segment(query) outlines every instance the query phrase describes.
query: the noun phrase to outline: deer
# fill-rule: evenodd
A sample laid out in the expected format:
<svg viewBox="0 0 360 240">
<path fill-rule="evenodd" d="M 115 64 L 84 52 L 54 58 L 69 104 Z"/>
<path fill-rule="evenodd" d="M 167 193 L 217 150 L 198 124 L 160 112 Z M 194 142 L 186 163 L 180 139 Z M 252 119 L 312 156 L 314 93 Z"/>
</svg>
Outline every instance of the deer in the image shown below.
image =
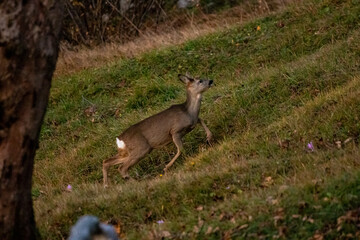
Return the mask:
<svg viewBox="0 0 360 240">
<path fill-rule="evenodd" d="M 183 150 L 183 144 L 182 137 L 193 130 L 197 124 L 201 124 L 206 133 L 208 144 L 212 139 L 212 134 L 211 132 L 199 115 L 202 98 L 203 93 L 214 85 L 214 80 L 194 78 L 187 73 L 186 75 L 179 74 L 178 78 L 183 82 L 186 87 L 186 100 L 184 103 L 170 106 L 169 108 L 145 119 L 129 127 L 120 135 L 116 138 L 116 142 L 118 153 L 114 156 L 103 161 L 103 183 L 106 188 L 108 185 L 108 170 L 110 166 L 121 164 L 118 169 L 123 179 L 130 179 L 128 172 L 129 168 L 137 163 L 154 149 L 158 149 L 173 142 L 177 149 L 177 153 L 164 168 L 164 173 L 166 173 L 180 155 Z"/>
</svg>

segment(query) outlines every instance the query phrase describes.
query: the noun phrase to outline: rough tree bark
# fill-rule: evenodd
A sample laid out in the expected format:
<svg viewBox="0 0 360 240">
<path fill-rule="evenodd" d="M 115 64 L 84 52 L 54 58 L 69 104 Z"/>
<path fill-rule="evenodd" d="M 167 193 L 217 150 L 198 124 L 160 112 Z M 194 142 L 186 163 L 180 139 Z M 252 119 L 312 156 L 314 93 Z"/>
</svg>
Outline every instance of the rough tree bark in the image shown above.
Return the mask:
<svg viewBox="0 0 360 240">
<path fill-rule="evenodd" d="M 11 239 L 35 239 L 39 237 L 36 231 L 31 194 L 33 163 L 35 152 L 37 147 L 40 128 L 47 105 L 51 80 L 58 54 L 58 47 L 62 16 L 62 1 L 54 0 L 5 0 L 0 2 L 0 239 L 4 240 Z"/>
</svg>

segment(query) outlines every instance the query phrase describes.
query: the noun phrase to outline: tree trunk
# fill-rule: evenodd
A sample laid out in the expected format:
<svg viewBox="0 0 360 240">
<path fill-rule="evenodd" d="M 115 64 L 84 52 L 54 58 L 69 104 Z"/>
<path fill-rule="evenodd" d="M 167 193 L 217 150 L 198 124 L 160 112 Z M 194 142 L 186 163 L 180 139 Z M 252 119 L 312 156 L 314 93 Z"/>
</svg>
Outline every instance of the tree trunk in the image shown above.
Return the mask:
<svg viewBox="0 0 360 240">
<path fill-rule="evenodd" d="M 54 0 L 5 0 L 0 2 L 0 239 L 4 240 L 11 239 L 34 239 L 39 238 L 36 229 L 33 210 L 31 193 L 33 162 L 38 143 L 39 132 L 47 104 L 52 75 L 55 68 L 58 52 L 59 36 L 62 18 L 62 1 Z"/>
</svg>

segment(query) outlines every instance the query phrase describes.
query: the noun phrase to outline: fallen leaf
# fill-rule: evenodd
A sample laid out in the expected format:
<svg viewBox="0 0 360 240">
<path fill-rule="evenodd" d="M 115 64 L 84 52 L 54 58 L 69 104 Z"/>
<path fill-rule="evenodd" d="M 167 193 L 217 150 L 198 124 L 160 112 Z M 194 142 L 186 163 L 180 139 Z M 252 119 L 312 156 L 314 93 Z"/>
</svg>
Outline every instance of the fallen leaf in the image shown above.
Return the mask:
<svg viewBox="0 0 360 240">
<path fill-rule="evenodd" d="M 282 21 L 278 21 L 277 25 L 279 28 L 283 28 L 285 25 Z"/>
<path fill-rule="evenodd" d="M 277 200 L 279 199 L 275 199 L 271 196 L 269 196 L 266 200 L 269 204 L 273 205 L 277 205 L 279 201 Z"/>
<path fill-rule="evenodd" d="M 206 235 L 208 235 L 212 233 L 213 228 L 210 226 L 209 226 L 205 234 Z"/>
<path fill-rule="evenodd" d="M 249 225 L 248 224 L 244 224 L 240 226 L 239 229 L 240 230 L 247 228 Z"/>
<path fill-rule="evenodd" d="M 262 182 L 261 186 L 266 187 L 268 187 L 273 184 L 274 181 L 273 180 L 271 176 L 267 176 L 269 177 L 265 177 L 264 181 Z"/>
<path fill-rule="evenodd" d="M 115 116 L 116 117 L 122 116 L 121 115 L 121 110 L 120 109 L 116 109 L 114 114 Z"/>
<path fill-rule="evenodd" d="M 279 226 L 278 229 L 278 235 L 280 238 L 284 238 L 285 236 L 285 232 L 286 234 L 287 227 L 283 226 Z"/>
<path fill-rule="evenodd" d="M 279 187 L 279 192 L 282 193 L 286 191 L 289 187 L 288 185 L 283 185 Z"/>
<path fill-rule="evenodd" d="M 312 236 L 311 240 L 323 240 L 324 238 L 324 236 L 320 233 L 315 233 L 313 237 Z"/>
<path fill-rule="evenodd" d="M 152 211 L 150 211 L 146 214 L 145 218 L 146 216 L 146 219 L 149 219 L 152 215 Z"/>
<path fill-rule="evenodd" d="M 229 230 L 225 232 L 222 238 L 222 240 L 230 240 L 231 238 L 232 231 L 230 230 Z"/>
<path fill-rule="evenodd" d="M 126 85 L 126 81 L 122 80 L 118 85 L 117 83 L 117 87 L 120 88 L 125 86 Z"/>
<path fill-rule="evenodd" d="M 352 139 L 352 137 L 347 138 L 344 142 L 344 144 L 345 144 L 349 143 Z"/>
<path fill-rule="evenodd" d="M 275 212 L 277 215 L 283 215 L 284 213 L 284 208 L 277 208 Z"/>
<path fill-rule="evenodd" d="M 203 226 L 204 222 L 199 216 L 198 221 L 198 227 L 201 228 Z"/>
<path fill-rule="evenodd" d="M 95 105 L 92 105 L 88 107 L 84 110 L 84 112 L 87 117 L 91 117 L 91 116 L 95 115 L 96 111 L 96 109 Z"/>
<path fill-rule="evenodd" d="M 283 220 L 284 218 L 284 209 L 282 208 L 278 208 L 277 210 L 276 208 L 275 214 L 277 214 L 273 217 L 274 221 L 274 225 L 277 226 L 279 222 Z"/>
<path fill-rule="evenodd" d="M 299 201 L 298 205 L 300 210 L 302 210 L 308 207 L 308 203 L 307 203 L 304 201 Z"/>
<path fill-rule="evenodd" d="M 167 231 L 161 231 L 161 237 L 166 238 L 167 238 L 171 237 L 171 233 Z"/>
<path fill-rule="evenodd" d="M 289 140 L 281 140 L 279 139 L 278 141 L 280 148 L 287 149 L 289 148 L 290 142 Z"/>
<path fill-rule="evenodd" d="M 203 211 L 204 207 L 201 205 L 197 207 L 196 210 L 199 211 Z"/>
</svg>

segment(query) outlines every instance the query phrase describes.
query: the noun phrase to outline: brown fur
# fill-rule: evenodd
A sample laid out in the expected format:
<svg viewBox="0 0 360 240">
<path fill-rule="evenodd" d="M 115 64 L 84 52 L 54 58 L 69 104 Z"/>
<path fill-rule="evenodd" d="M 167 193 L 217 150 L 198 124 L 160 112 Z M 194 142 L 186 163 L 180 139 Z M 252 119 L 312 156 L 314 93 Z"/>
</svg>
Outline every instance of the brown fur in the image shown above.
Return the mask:
<svg viewBox="0 0 360 240">
<path fill-rule="evenodd" d="M 164 170 L 166 172 L 169 168 L 179 156 L 183 147 L 182 141 L 182 137 L 193 129 L 199 122 L 206 131 L 208 141 L 211 140 L 212 135 L 202 119 L 198 118 L 201 102 L 202 93 L 206 91 L 212 85 L 213 81 L 211 80 L 194 79 L 189 76 L 178 75 L 185 84 L 187 89 L 187 99 L 185 103 L 171 106 L 171 107 L 136 124 L 131 126 L 117 138 L 125 143 L 125 147 L 122 149 L 118 148 L 118 154 L 108 159 L 104 160 L 103 165 L 103 170 L 104 184 L 106 187 L 108 183 L 107 176 L 107 171 L 110 166 L 118 164 L 122 164 L 118 169 L 123 178 L 129 178 L 128 169 L 135 164 L 154 149 L 162 147 L 172 142 L 177 146 L 177 153 L 171 161 L 166 166 Z"/>
</svg>

